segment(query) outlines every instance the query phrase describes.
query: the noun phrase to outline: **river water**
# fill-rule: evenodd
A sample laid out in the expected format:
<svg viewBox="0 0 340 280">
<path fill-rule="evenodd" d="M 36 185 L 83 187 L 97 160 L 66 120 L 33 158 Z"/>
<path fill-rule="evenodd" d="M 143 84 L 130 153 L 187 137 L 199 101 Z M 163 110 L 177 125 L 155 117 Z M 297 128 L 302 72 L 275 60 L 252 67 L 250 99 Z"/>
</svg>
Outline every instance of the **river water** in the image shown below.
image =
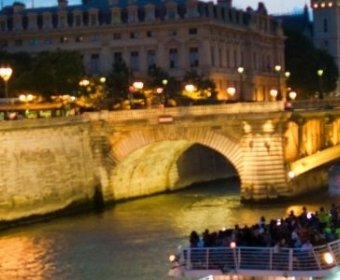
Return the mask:
<svg viewBox="0 0 340 280">
<path fill-rule="evenodd" d="M 276 218 L 284 215 L 291 209 L 300 214 L 303 205 L 312 211 L 316 210 L 322 205 L 328 209 L 332 201 L 340 203 L 340 199 L 335 196 L 329 197 L 327 191 L 321 194 L 308 196 L 295 202 L 264 205 L 245 206 L 240 203 L 239 192 L 239 183 L 235 178 L 225 181 L 204 184 L 178 192 L 166 194 L 120 203 L 100 214 L 89 214 L 57 219 L 51 221 L 4 231 L 0 233 L 0 280 L 25 279 L 41 280 L 45 279 L 52 280 L 56 279 L 69 280 L 168 280 L 167 273 L 169 267 L 168 258 L 175 250 L 178 245 L 188 243 L 188 236 L 193 229 L 201 233 L 204 229 L 217 230 L 223 227 L 232 227 L 235 223 L 252 225 L 258 221 L 260 216 L 265 215 L 267 219 Z"/>
</svg>

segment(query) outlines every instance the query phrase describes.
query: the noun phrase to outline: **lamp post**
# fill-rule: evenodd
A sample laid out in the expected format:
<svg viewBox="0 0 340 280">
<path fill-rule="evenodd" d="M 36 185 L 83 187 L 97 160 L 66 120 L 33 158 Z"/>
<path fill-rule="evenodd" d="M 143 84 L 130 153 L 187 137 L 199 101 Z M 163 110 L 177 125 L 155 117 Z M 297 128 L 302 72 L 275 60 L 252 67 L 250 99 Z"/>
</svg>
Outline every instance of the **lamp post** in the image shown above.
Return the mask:
<svg viewBox="0 0 340 280">
<path fill-rule="evenodd" d="M 236 89 L 233 87 L 228 87 L 227 89 L 228 99 L 230 99 L 231 100 L 235 94 L 236 93 Z"/>
<path fill-rule="evenodd" d="M 278 94 L 278 90 L 276 89 L 271 89 L 270 92 L 270 96 L 272 97 L 273 101 L 276 101 Z"/>
<path fill-rule="evenodd" d="M 275 65 L 274 69 L 277 73 L 278 79 L 278 87 L 277 94 L 275 98 L 276 100 L 276 97 L 279 101 L 281 98 L 281 72 L 282 68 L 281 65 Z"/>
<path fill-rule="evenodd" d="M 5 96 L 7 100 L 9 98 L 8 91 L 8 82 L 11 77 L 12 73 L 13 73 L 13 69 L 11 67 L 7 66 L 3 67 L 0 67 L 0 77 L 4 80 L 5 86 Z"/>
<path fill-rule="evenodd" d="M 294 101 L 296 99 L 297 95 L 298 94 L 294 91 L 290 91 L 292 92 L 289 92 L 289 96 L 290 100 Z"/>
<path fill-rule="evenodd" d="M 162 91 L 163 97 L 163 105 L 166 106 L 167 106 L 168 101 L 168 97 L 167 90 L 168 81 L 167 79 L 163 79 L 162 81 L 163 89 L 163 93 Z"/>
<path fill-rule="evenodd" d="M 319 99 L 323 99 L 323 78 L 324 70 L 322 69 L 318 69 L 317 72 L 317 74 L 319 78 Z"/>
<path fill-rule="evenodd" d="M 144 85 L 144 83 L 140 81 L 136 81 L 133 83 L 133 87 L 134 91 L 138 91 L 139 92 L 143 89 Z M 130 105 L 132 109 L 134 107 L 133 92 L 130 92 Z"/>
<path fill-rule="evenodd" d="M 243 88 L 243 79 L 244 69 L 245 71 L 244 67 L 238 67 L 237 70 L 238 74 L 239 72 L 240 80 L 240 90 L 239 101 L 242 102 L 244 101 Z"/>
</svg>

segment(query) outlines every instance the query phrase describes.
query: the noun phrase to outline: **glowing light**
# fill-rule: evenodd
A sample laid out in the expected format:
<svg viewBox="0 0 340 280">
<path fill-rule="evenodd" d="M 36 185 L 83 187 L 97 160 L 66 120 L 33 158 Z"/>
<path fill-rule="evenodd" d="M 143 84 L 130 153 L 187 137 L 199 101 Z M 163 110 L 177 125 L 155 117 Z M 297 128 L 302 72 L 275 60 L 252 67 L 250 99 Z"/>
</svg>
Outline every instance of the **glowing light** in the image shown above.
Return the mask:
<svg viewBox="0 0 340 280">
<path fill-rule="evenodd" d="M 176 260 L 176 256 L 174 255 L 170 255 L 169 257 L 169 261 L 172 262 L 174 262 Z"/>
<path fill-rule="evenodd" d="M 313 7 L 316 9 L 317 7 L 318 9 L 318 4 L 316 2 Z"/>
<path fill-rule="evenodd" d="M 233 87 L 228 87 L 227 90 L 228 95 L 231 97 L 233 97 L 235 94 L 236 93 L 236 89 Z"/>
<path fill-rule="evenodd" d="M 291 100 L 295 100 L 297 96 L 297 93 L 295 91 L 291 91 L 289 94 L 289 96 Z"/>
<path fill-rule="evenodd" d="M 276 72 L 280 72 L 282 68 L 281 65 L 275 65 L 275 67 L 274 68 Z"/>
<path fill-rule="evenodd" d="M 276 89 L 271 89 L 270 92 L 270 96 L 271 94 L 272 98 L 276 99 L 276 98 L 278 94 L 278 90 Z"/>
<path fill-rule="evenodd" d="M 243 74 L 244 72 L 244 67 L 238 67 L 237 70 L 239 74 Z"/>
<path fill-rule="evenodd" d="M 230 244 L 230 248 L 234 249 L 235 247 L 236 249 L 236 242 L 231 242 Z"/>
<path fill-rule="evenodd" d="M 332 7 L 333 5 L 332 1 L 331 3 L 330 1 L 328 4 L 329 7 Z"/>
<path fill-rule="evenodd" d="M 138 90 L 139 90 L 143 89 L 144 85 L 144 83 L 140 81 L 137 81 L 133 83 L 133 87 Z"/>
<path fill-rule="evenodd" d="M 323 257 L 325 261 L 328 265 L 330 265 L 334 263 L 334 258 L 331 253 L 327 252 L 328 253 L 325 253 Z"/>
<path fill-rule="evenodd" d="M 186 86 L 185 84 L 185 90 L 189 92 L 191 92 L 195 91 L 195 86 L 191 84 L 187 84 Z"/>
<path fill-rule="evenodd" d="M 295 177 L 296 175 L 294 171 L 289 171 L 288 173 L 288 177 L 291 179 Z"/>
<path fill-rule="evenodd" d="M 323 3 L 325 2 L 321 3 L 321 7 L 324 8 L 325 7 L 325 3 Z"/>
</svg>

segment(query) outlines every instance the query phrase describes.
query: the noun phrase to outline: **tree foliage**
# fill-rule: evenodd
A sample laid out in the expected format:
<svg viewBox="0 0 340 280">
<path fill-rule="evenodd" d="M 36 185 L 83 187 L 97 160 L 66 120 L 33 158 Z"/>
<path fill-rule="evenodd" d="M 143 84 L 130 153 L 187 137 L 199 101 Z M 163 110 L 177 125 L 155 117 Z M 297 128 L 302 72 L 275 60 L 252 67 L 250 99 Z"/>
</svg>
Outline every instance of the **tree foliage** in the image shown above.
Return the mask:
<svg viewBox="0 0 340 280">
<path fill-rule="evenodd" d="M 287 37 L 285 48 L 286 67 L 292 74 L 288 80 L 288 86 L 299 93 L 299 98 L 309 98 L 315 95 L 316 92 L 323 91 L 327 93 L 331 92 L 336 88 L 336 84 L 339 74 L 338 69 L 332 56 L 327 53 L 326 51 L 315 48 L 311 40 L 301 33 L 293 30 L 285 30 L 285 34 Z M 324 72 L 321 78 L 317 74 L 318 69 L 322 69 Z"/>
<path fill-rule="evenodd" d="M 121 61 L 115 62 L 112 67 L 112 71 L 108 74 L 107 80 L 107 84 L 109 91 L 109 96 L 112 98 L 117 98 L 126 99 L 128 95 L 128 92 L 130 84 L 130 80 L 132 80 L 133 79 L 132 74 L 129 69 L 125 62 L 122 59 Z"/>
</svg>

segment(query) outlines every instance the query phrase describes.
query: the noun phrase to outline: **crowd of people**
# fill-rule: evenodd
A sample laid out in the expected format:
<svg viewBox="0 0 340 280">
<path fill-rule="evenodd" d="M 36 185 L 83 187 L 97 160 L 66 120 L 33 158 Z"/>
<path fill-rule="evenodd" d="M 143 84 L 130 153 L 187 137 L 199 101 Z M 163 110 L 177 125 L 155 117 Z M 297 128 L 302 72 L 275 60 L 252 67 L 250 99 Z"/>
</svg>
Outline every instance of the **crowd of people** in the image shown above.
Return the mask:
<svg viewBox="0 0 340 280">
<path fill-rule="evenodd" d="M 318 211 L 310 213 L 304 205 L 301 213 L 297 216 L 292 209 L 287 217 L 280 219 L 267 221 L 263 215 L 260 219 L 258 223 L 248 226 L 241 227 L 237 225 L 232 228 L 211 232 L 207 228 L 200 236 L 196 231 L 192 231 L 189 238 L 191 248 L 228 246 L 232 243 L 239 246 L 273 247 L 278 249 L 283 247 L 288 248 L 301 248 L 301 250 L 308 250 L 313 246 L 321 245 L 340 238 L 340 207 L 332 203 L 328 212 L 324 207 L 320 207 Z"/>
</svg>

